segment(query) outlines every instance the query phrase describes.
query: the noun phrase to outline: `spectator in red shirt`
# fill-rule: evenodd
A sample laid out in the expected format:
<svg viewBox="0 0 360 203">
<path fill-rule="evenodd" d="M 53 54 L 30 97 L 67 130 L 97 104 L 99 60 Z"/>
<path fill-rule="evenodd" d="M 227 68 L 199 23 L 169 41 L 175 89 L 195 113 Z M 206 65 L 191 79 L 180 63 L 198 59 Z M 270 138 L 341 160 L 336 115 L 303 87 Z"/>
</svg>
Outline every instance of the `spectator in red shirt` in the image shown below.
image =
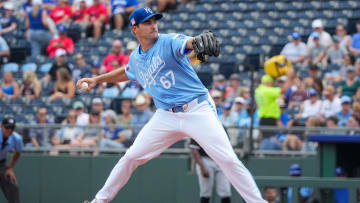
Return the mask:
<svg viewBox="0 0 360 203">
<path fill-rule="evenodd" d="M 72 54 L 74 51 L 74 44 L 73 40 L 69 37 L 68 38 L 66 31 L 66 27 L 63 25 L 61 24 L 57 26 L 57 28 L 59 32 L 59 37 L 56 37 L 51 40 L 47 48 L 47 52 L 49 56 L 50 57 L 54 57 L 57 49 L 62 48 L 60 49 L 65 49 L 68 54 Z"/>
<path fill-rule="evenodd" d="M 109 72 L 113 70 L 113 61 L 116 60 L 118 61 L 121 66 L 123 66 L 127 64 L 129 60 L 129 56 L 122 53 L 122 42 L 119 40 L 115 40 L 112 45 L 112 53 L 108 54 L 105 58 L 104 60 L 101 68 L 102 72 Z"/>
<path fill-rule="evenodd" d="M 70 23 L 72 14 L 72 12 L 71 8 L 68 4 L 68 0 L 58 0 L 58 3 L 56 7 L 51 11 L 49 15 L 54 22 L 55 24 L 59 24 Z"/>
<path fill-rule="evenodd" d="M 98 39 L 101 35 L 103 25 L 109 21 L 108 15 L 108 11 L 106 5 L 99 0 L 94 0 L 93 3 L 93 5 L 87 8 L 85 12 L 85 15 L 84 19 L 88 27 L 93 29 L 93 37 L 96 39 Z"/>
<path fill-rule="evenodd" d="M 80 0 L 79 4 L 79 8 L 74 11 L 73 14 L 72 18 L 74 22 L 74 23 L 79 24 L 83 27 L 83 25 L 87 26 L 86 25 L 84 21 L 84 19 L 86 12 L 87 7 L 86 2 L 86 0 Z"/>
</svg>

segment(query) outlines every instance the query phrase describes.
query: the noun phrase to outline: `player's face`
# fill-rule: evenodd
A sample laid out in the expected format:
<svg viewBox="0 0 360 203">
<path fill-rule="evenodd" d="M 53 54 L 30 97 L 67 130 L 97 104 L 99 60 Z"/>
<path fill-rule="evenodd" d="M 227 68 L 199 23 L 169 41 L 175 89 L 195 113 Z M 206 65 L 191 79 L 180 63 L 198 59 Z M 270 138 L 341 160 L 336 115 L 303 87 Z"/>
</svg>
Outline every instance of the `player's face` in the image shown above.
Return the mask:
<svg viewBox="0 0 360 203">
<path fill-rule="evenodd" d="M 146 39 L 153 40 L 157 38 L 158 36 L 158 27 L 156 22 L 155 17 L 153 17 L 144 22 L 139 24 L 138 26 L 135 26 L 135 35 L 141 39 Z"/>
</svg>

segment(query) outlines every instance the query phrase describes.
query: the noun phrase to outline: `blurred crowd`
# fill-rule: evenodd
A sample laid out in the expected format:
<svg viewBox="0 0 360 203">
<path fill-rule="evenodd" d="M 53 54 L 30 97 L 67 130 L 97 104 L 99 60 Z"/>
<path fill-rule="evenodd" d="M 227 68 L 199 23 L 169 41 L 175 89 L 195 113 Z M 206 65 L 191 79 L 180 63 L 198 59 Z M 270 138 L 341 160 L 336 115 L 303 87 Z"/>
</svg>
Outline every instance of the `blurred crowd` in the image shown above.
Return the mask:
<svg viewBox="0 0 360 203">
<path fill-rule="evenodd" d="M 284 76 L 277 78 L 266 76 L 257 79 L 253 92 L 256 99 L 252 99 L 250 87 L 241 85 L 243 74 L 233 73 L 228 79 L 223 75 L 214 75 L 210 94 L 214 100 L 220 120 L 225 127 L 250 127 L 253 120 L 253 127 L 264 126 L 276 126 L 281 128 L 295 126 L 317 127 L 326 125 L 328 134 L 335 127 L 350 128 L 348 134 L 356 134 L 360 121 L 360 21 L 356 23 L 357 33 L 351 36 L 347 34 L 344 25 L 339 24 L 333 36 L 325 31 L 323 23 L 319 18 L 312 22 L 313 31 L 304 43 L 300 34 L 296 32 L 292 33 L 290 42 L 283 47 L 281 53 L 292 62 L 293 68 Z M 46 97 L 46 102 L 81 97 L 81 93 L 75 90 L 75 82 L 81 78 L 96 76 L 127 65 L 131 52 L 138 46 L 134 40 L 125 44 L 119 39 L 113 41 L 111 49 L 104 58 L 88 62 L 83 53 L 74 51 L 74 42 L 68 31 L 70 25 L 78 25 L 79 32 L 83 32 L 95 41 L 99 39 L 103 33 L 105 24 L 110 24 L 112 29 L 121 30 L 127 26 L 128 16 L 136 7 L 144 5 L 155 6 L 159 12 L 175 8 L 177 0 L 142 1 L 135 0 L 29 0 L 24 2 L 18 1 L 8 1 L 0 3 L 1 14 L 0 19 L 0 57 L 5 58 L 11 54 L 7 43 L 2 36 L 15 31 L 19 21 L 23 20 L 27 26 L 26 36 L 30 43 L 32 56 L 45 55 L 54 59 L 46 74 L 40 75 L 30 70 L 24 71 L 21 83 L 17 82 L 12 71 L 4 71 L 2 75 L 0 98 L 14 100 L 21 98 L 32 100 Z M 106 147 L 129 147 L 140 129 L 135 127 L 145 124 L 151 117 L 155 109 L 151 98 L 135 80 L 130 82 L 116 84 L 106 83 L 100 84 L 89 93 L 98 97 L 93 98 L 90 107 L 81 101 L 73 100 L 72 108 L 61 122 L 68 125 L 61 129 L 47 132 L 50 138 L 46 140 L 42 129 L 30 129 L 26 141 L 28 147 L 47 146 L 57 146 L 61 147 L 78 146 L 92 147 L 98 145 Z M 253 130 L 253 135 L 258 148 L 265 150 L 316 150 L 316 145 L 305 143 L 304 132 L 266 131 Z M 228 128 L 232 146 L 242 146 L 246 136 L 249 136 L 249 130 Z M 38 106 L 33 123 L 56 123 L 52 116 L 47 116 L 48 106 Z M 105 109 L 101 98 L 122 98 L 120 110 Z M 271 92 L 267 106 L 262 106 L 256 92 Z M 79 128 L 71 125 L 98 125 L 104 124 L 114 126 L 100 130 L 93 128 Z M 125 130 L 132 126 L 134 130 Z"/>
</svg>

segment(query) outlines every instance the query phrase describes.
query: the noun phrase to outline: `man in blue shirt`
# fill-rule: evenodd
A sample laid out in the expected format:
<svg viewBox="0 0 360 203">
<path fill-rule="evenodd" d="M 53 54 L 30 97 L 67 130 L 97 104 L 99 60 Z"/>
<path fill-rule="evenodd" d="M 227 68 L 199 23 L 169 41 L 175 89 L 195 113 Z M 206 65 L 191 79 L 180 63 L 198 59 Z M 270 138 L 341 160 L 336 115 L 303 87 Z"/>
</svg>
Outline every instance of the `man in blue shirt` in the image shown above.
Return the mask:
<svg viewBox="0 0 360 203">
<path fill-rule="evenodd" d="M 130 16 L 131 31 L 136 37 L 140 44 L 132 53 L 127 67 L 117 69 L 94 78 L 85 78 L 78 81 L 77 87 L 83 91 L 88 91 L 98 83 L 105 82 L 122 82 L 130 79 L 138 81 L 141 85 L 152 97 L 157 110 L 151 119 L 141 130 L 132 145 L 111 172 L 104 186 L 97 194 L 92 203 L 106 203 L 112 200 L 121 188 L 126 184 L 134 170 L 139 166 L 156 157 L 173 144 L 186 137 L 192 137 L 219 166 L 228 179 L 247 202 L 256 203 L 266 203 L 250 173 L 237 157 L 233 150 L 226 133 L 217 117 L 214 103 L 205 87 L 201 82 L 193 68 L 186 54 L 193 50 L 201 61 L 206 61 L 207 56 L 219 56 L 219 41 L 213 33 L 206 32 L 194 37 L 190 37 L 179 34 L 159 34 L 156 20 L 160 19 L 163 15 L 153 12 L 150 8 L 144 7 L 135 10 Z M 89 85 L 82 88 L 84 82 Z"/>
<path fill-rule="evenodd" d="M 339 127 L 346 127 L 347 124 L 353 112 L 352 113 L 351 106 L 351 98 L 348 96 L 342 96 L 341 99 L 341 103 L 342 109 L 341 111 L 337 113 L 337 117 L 339 118 L 339 122 L 338 123 Z"/>
<path fill-rule="evenodd" d="M 352 42 L 350 48 L 351 53 L 355 55 L 360 55 L 360 20 L 358 21 L 357 21 L 356 25 L 357 33 L 353 35 Z"/>
<path fill-rule="evenodd" d="M 14 131 L 15 127 L 15 120 L 12 118 L 4 118 L 1 125 L 0 138 L 0 186 L 3 192 L 5 197 L 9 203 L 19 203 L 20 201 L 19 189 L 18 189 L 16 177 L 13 169 L 15 164 L 19 158 L 21 154 L 23 147 L 22 137 Z M 7 152 L 12 150 L 16 151 L 15 152 L 11 160 L 9 165 L 7 167 L 6 164 Z"/>
</svg>

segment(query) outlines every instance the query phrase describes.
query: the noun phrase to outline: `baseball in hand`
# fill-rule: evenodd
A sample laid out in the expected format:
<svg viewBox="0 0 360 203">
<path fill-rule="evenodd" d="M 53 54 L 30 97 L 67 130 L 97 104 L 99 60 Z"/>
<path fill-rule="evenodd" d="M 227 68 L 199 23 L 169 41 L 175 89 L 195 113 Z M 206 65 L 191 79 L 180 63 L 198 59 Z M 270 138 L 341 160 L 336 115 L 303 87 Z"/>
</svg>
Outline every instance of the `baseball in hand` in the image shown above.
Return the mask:
<svg viewBox="0 0 360 203">
<path fill-rule="evenodd" d="M 86 91 L 87 90 L 89 86 L 87 82 L 83 82 L 81 85 L 81 89 L 79 90 L 83 91 Z"/>
</svg>

